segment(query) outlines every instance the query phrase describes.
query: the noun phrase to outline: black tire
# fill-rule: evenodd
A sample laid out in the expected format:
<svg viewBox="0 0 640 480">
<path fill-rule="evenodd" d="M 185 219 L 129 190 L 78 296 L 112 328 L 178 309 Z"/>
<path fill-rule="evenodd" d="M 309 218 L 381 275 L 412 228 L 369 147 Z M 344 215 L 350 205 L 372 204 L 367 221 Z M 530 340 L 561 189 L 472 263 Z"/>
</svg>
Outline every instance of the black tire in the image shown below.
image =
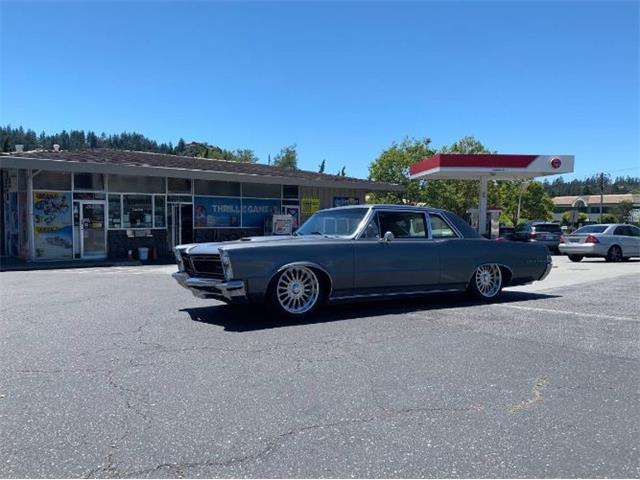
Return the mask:
<svg viewBox="0 0 640 480">
<path fill-rule="evenodd" d="M 624 262 L 629 262 L 631 259 L 631 257 L 623 257 L 622 260 Z"/>
<path fill-rule="evenodd" d="M 622 251 L 620 247 L 616 245 L 612 245 L 609 249 L 605 258 L 606 262 L 618 262 L 622 261 Z"/>
<path fill-rule="evenodd" d="M 501 295 L 504 282 L 504 276 L 499 266 L 495 264 L 483 264 L 476 268 L 470 280 L 468 290 L 471 295 L 475 298 L 482 301 L 491 301 L 496 299 Z"/>
<path fill-rule="evenodd" d="M 568 255 L 569 260 L 573 262 L 580 262 L 584 257 L 585 256 L 579 255 Z"/>
<path fill-rule="evenodd" d="M 316 311 L 325 299 L 325 284 L 320 275 L 310 267 L 302 266 L 293 266 L 285 269 L 277 274 L 270 283 L 267 295 L 267 304 L 276 315 L 291 319 L 307 317 Z M 307 288 L 310 289 L 307 295 Z"/>
</svg>

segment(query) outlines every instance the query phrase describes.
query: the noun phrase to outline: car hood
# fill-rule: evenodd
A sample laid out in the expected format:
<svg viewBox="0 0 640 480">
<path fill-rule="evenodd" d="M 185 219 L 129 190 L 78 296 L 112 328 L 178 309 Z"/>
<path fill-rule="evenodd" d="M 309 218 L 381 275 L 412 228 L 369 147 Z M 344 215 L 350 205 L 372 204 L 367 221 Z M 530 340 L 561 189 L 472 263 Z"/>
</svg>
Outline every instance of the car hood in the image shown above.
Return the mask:
<svg viewBox="0 0 640 480">
<path fill-rule="evenodd" d="M 221 242 L 199 243 L 180 245 L 175 248 L 190 254 L 218 254 L 220 247 L 229 251 L 257 246 L 280 246 L 296 244 L 325 243 L 345 240 L 344 238 L 334 237 L 326 237 L 318 235 L 295 236 L 289 235 L 284 236 L 267 236 L 245 237 L 238 240 Z"/>
</svg>

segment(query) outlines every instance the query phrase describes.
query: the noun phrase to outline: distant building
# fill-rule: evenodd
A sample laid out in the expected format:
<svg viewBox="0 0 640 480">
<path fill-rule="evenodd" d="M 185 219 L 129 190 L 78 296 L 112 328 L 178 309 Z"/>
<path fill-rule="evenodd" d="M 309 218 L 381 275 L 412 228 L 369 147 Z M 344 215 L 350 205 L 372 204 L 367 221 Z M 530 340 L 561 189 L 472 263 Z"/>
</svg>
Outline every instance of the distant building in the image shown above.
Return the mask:
<svg viewBox="0 0 640 480">
<path fill-rule="evenodd" d="M 554 205 L 554 220 L 560 221 L 563 213 L 575 209 L 579 212 L 587 214 L 589 221 L 598 221 L 600 213 L 600 195 L 581 195 L 577 196 L 560 196 L 552 198 Z M 640 221 L 640 194 L 632 194 L 607 194 L 603 195 L 603 203 L 602 214 L 608 213 L 613 214 L 617 213 L 618 206 L 623 202 L 632 202 L 634 209 L 632 213 L 632 218 L 634 222 Z"/>
</svg>

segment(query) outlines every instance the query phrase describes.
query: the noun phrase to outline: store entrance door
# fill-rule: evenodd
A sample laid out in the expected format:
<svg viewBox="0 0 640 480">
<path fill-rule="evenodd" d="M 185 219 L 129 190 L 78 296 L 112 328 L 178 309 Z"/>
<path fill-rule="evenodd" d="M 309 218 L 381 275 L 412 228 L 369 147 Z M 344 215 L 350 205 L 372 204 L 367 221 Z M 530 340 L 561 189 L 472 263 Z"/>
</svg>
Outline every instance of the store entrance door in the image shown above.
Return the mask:
<svg viewBox="0 0 640 480">
<path fill-rule="evenodd" d="M 106 258 L 106 239 L 105 216 L 105 201 L 80 201 L 79 220 L 80 256 L 84 259 Z"/>
<path fill-rule="evenodd" d="M 169 241 L 171 248 L 175 247 L 176 245 L 192 243 L 193 241 L 193 205 L 189 203 L 168 203 L 168 227 Z"/>
</svg>

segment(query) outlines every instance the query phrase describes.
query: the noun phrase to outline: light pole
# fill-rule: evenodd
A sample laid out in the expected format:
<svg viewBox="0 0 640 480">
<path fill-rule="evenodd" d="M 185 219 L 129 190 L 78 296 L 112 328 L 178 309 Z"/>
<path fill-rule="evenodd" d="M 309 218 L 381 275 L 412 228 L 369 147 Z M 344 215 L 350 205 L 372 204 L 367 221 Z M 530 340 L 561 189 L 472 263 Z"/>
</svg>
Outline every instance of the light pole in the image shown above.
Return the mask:
<svg viewBox="0 0 640 480">
<path fill-rule="evenodd" d="M 519 186 L 519 194 L 517 212 L 517 216 L 516 227 L 520 222 L 521 208 L 522 196 L 524 192 L 524 191 L 530 182 L 529 180 L 522 180 Z"/>
</svg>

